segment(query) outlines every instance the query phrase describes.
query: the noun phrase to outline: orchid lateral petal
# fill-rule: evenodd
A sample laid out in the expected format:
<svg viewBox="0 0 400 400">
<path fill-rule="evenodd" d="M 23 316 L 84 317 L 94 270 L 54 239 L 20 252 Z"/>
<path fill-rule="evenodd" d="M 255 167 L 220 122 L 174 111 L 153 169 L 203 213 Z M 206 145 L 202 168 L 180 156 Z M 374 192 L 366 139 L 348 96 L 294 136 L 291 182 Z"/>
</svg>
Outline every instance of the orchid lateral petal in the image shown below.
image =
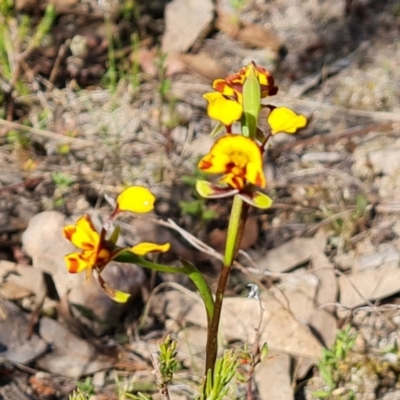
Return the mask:
<svg viewBox="0 0 400 400">
<path fill-rule="evenodd" d="M 256 191 L 251 196 L 244 194 L 239 194 L 238 196 L 242 198 L 243 201 L 254 207 L 261 209 L 266 209 L 270 208 L 273 202 L 271 198 L 262 192 Z"/>
<path fill-rule="evenodd" d="M 123 292 L 112 288 L 108 285 L 97 271 L 94 271 L 94 274 L 99 284 L 104 291 L 110 298 L 116 302 L 121 303 L 126 303 L 130 297 L 131 295 L 128 293 Z"/>
<path fill-rule="evenodd" d="M 117 209 L 120 211 L 124 211 L 136 213 L 145 213 L 149 212 L 154 209 L 155 196 L 146 188 L 138 186 L 131 186 L 121 192 L 117 199 Z"/>
<path fill-rule="evenodd" d="M 151 252 L 167 252 L 170 248 L 170 244 L 166 243 L 162 245 L 160 245 L 153 243 L 146 242 L 142 242 L 130 248 L 129 250 L 133 253 L 140 256 L 143 256 Z"/>
<path fill-rule="evenodd" d="M 272 110 L 269 115 L 267 119 L 270 126 L 272 134 L 276 134 L 280 132 L 293 134 L 296 133 L 298 129 L 304 128 L 307 124 L 307 120 L 305 116 L 296 114 L 293 110 L 285 107 L 277 107 Z"/>
</svg>

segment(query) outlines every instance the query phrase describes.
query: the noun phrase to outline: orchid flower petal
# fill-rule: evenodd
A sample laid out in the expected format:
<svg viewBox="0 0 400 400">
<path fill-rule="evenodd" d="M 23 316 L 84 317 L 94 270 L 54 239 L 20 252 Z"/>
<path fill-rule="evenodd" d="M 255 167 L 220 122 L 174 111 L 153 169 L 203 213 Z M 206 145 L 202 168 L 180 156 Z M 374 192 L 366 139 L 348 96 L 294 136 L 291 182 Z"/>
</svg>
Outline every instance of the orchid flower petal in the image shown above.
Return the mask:
<svg viewBox="0 0 400 400">
<path fill-rule="evenodd" d="M 155 196 L 146 188 L 139 186 L 132 186 L 127 188 L 121 192 L 117 199 L 117 206 L 119 211 L 126 211 L 136 213 L 145 213 L 149 212 L 154 209 Z"/>
<path fill-rule="evenodd" d="M 135 254 L 141 256 L 143 256 L 151 252 L 166 252 L 170 249 L 170 245 L 171 244 L 167 243 L 160 245 L 153 243 L 146 242 L 142 242 L 130 248 L 129 250 Z"/>
<path fill-rule="evenodd" d="M 273 109 L 270 113 L 268 117 L 268 122 L 271 128 L 271 131 L 274 135 L 280 132 L 288 133 L 292 134 L 296 133 L 298 129 L 304 128 L 307 124 L 307 120 L 305 116 L 296 114 L 295 112 L 288 108 L 284 107 L 278 107 Z"/>
<path fill-rule="evenodd" d="M 64 236 L 69 240 L 77 247 L 84 250 L 93 250 L 94 247 L 96 247 L 99 241 L 99 235 L 94 227 L 93 223 L 88 215 L 84 215 L 76 221 L 75 225 L 69 225 L 63 228 L 63 232 Z"/>
</svg>

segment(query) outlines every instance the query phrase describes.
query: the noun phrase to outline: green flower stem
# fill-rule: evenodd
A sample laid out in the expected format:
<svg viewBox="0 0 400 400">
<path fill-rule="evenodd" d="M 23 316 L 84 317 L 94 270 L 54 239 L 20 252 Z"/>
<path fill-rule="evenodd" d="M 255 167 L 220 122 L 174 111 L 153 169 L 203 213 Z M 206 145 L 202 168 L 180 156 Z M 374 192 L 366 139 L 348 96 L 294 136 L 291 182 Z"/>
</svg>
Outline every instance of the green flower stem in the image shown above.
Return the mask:
<svg viewBox="0 0 400 400">
<path fill-rule="evenodd" d="M 224 261 L 218 283 L 214 307 L 214 312 L 208 330 L 206 353 L 206 366 L 205 377 L 209 376 L 207 371 L 211 370 L 211 377 L 213 375 L 218 349 L 218 333 L 224 295 L 232 265 L 238 251 L 243 234 L 249 205 L 242 200 L 239 196 L 234 196 L 229 223 L 224 257 Z"/>
<path fill-rule="evenodd" d="M 155 263 L 145 259 L 128 251 L 119 254 L 115 259 L 115 261 L 140 265 L 143 267 L 160 272 L 167 273 L 182 273 L 188 276 L 196 286 L 205 305 L 207 317 L 208 325 L 210 325 L 214 312 L 214 300 L 209 286 L 204 277 L 196 267 L 186 261 L 182 261 L 184 267 L 173 267 Z"/>
<path fill-rule="evenodd" d="M 247 208 L 243 208 L 244 202 L 239 196 L 235 195 L 233 201 L 229 223 L 226 242 L 224 256 L 224 265 L 230 267 L 232 264 L 237 252 L 237 249 L 239 245 L 238 240 L 239 230 L 243 222 L 242 213 L 245 210 L 247 214 Z"/>
</svg>

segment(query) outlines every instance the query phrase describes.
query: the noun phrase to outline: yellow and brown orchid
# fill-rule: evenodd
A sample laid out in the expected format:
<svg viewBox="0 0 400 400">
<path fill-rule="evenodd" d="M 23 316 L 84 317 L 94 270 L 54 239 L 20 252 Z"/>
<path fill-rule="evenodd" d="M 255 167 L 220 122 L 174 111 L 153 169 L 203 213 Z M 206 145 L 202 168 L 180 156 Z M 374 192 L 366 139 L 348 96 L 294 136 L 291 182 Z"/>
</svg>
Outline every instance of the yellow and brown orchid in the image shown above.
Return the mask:
<svg viewBox="0 0 400 400">
<path fill-rule="evenodd" d="M 78 273 L 86 270 L 87 274 L 93 273 L 104 291 L 114 300 L 118 302 L 126 302 L 130 295 L 109 287 L 101 276 L 101 273 L 107 264 L 123 252 L 131 252 L 139 256 L 143 256 L 150 252 L 164 252 L 168 251 L 170 247 L 169 243 L 161 245 L 146 242 L 140 243 L 132 247 L 123 248 L 116 245 L 119 233 L 118 228 L 106 239 L 107 231 L 111 226 L 112 222 L 119 213 L 125 211 L 137 213 L 146 213 L 152 210 L 154 205 L 155 197 L 148 189 L 137 186 L 126 188 L 118 197 L 116 207 L 107 221 L 99 233 L 97 231 L 92 221 L 88 215 L 84 215 L 77 220 L 75 224 L 64 227 L 63 234 L 70 241 L 81 251 L 68 254 L 65 257 L 67 268 L 70 273 Z"/>
<path fill-rule="evenodd" d="M 213 174 L 223 174 L 223 176 L 219 181 L 222 186 L 199 180 L 197 183 L 197 189 L 200 195 L 206 198 L 219 198 L 239 194 L 247 202 L 257 207 L 264 208 L 268 208 L 271 203 L 270 198 L 260 192 L 254 190 L 253 187 L 265 188 L 266 184 L 266 179 L 263 170 L 262 150 L 254 140 L 240 135 L 235 135 L 227 134 L 216 141 L 208 154 L 201 159 L 198 165 L 199 169 L 205 172 Z M 256 199 L 256 205 L 254 199 Z"/>
</svg>

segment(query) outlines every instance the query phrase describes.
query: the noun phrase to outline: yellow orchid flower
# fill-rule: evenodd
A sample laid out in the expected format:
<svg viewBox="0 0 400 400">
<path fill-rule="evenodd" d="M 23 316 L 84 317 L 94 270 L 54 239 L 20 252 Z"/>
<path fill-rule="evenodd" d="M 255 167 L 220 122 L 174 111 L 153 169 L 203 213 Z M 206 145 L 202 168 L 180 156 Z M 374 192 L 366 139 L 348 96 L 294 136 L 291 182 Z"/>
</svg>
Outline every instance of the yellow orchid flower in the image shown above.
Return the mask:
<svg viewBox="0 0 400 400">
<path fill-rule="evenodd" d="M 214 174 L 224 174 L 220 182 L 225 183 L 237 190 L 241 190 L 249 183 L 262 188 L 266 186 L 266 179 L 263 171 L 262 152 L 256 142 L 246 137 L 239 135 L 226 135 L 216 141 L 208 154 L 199 161 L 198 168 L 203 171 Z"/>
<path fill-rule="evenodd" d="M 129 248 L 121 248 L 116 245 L 119 231 L 114 231 L 107 240 L 106 238 L 107 228 L 110 226 L 112 221 L 119 212 L 126 211 L 138 213 L 144 213 L 152 210 L 155 199 L 154 195 L 147 189 L 142 187 L 134 186 L 126 189 L 117 197 L 117 205 L 111 216 L 99 233 L 96 230 L 93 223 L 87 214 L 79 218 L 74 225 L 69 225 L 63 228 L 64 237 L 73 243 L 81 251 L 68 254 L 64 257 L 68 271 L 71 273 L 78 273 L 86 270 L 87 275 L 93 272 L 103 290 L 114 300 L 118 302 L 126 302 L 130 296 L 129 294 L 110 288 L 101 276 L 101 273 L 107 264 L 123 252 L 128 251 L 140 256 L 143 256 L 150 252 L 164 252 L 168 251 L 170 247 L 169 243 L 161 245 L 150 243 L 141 243 Z"/>
</svg>

